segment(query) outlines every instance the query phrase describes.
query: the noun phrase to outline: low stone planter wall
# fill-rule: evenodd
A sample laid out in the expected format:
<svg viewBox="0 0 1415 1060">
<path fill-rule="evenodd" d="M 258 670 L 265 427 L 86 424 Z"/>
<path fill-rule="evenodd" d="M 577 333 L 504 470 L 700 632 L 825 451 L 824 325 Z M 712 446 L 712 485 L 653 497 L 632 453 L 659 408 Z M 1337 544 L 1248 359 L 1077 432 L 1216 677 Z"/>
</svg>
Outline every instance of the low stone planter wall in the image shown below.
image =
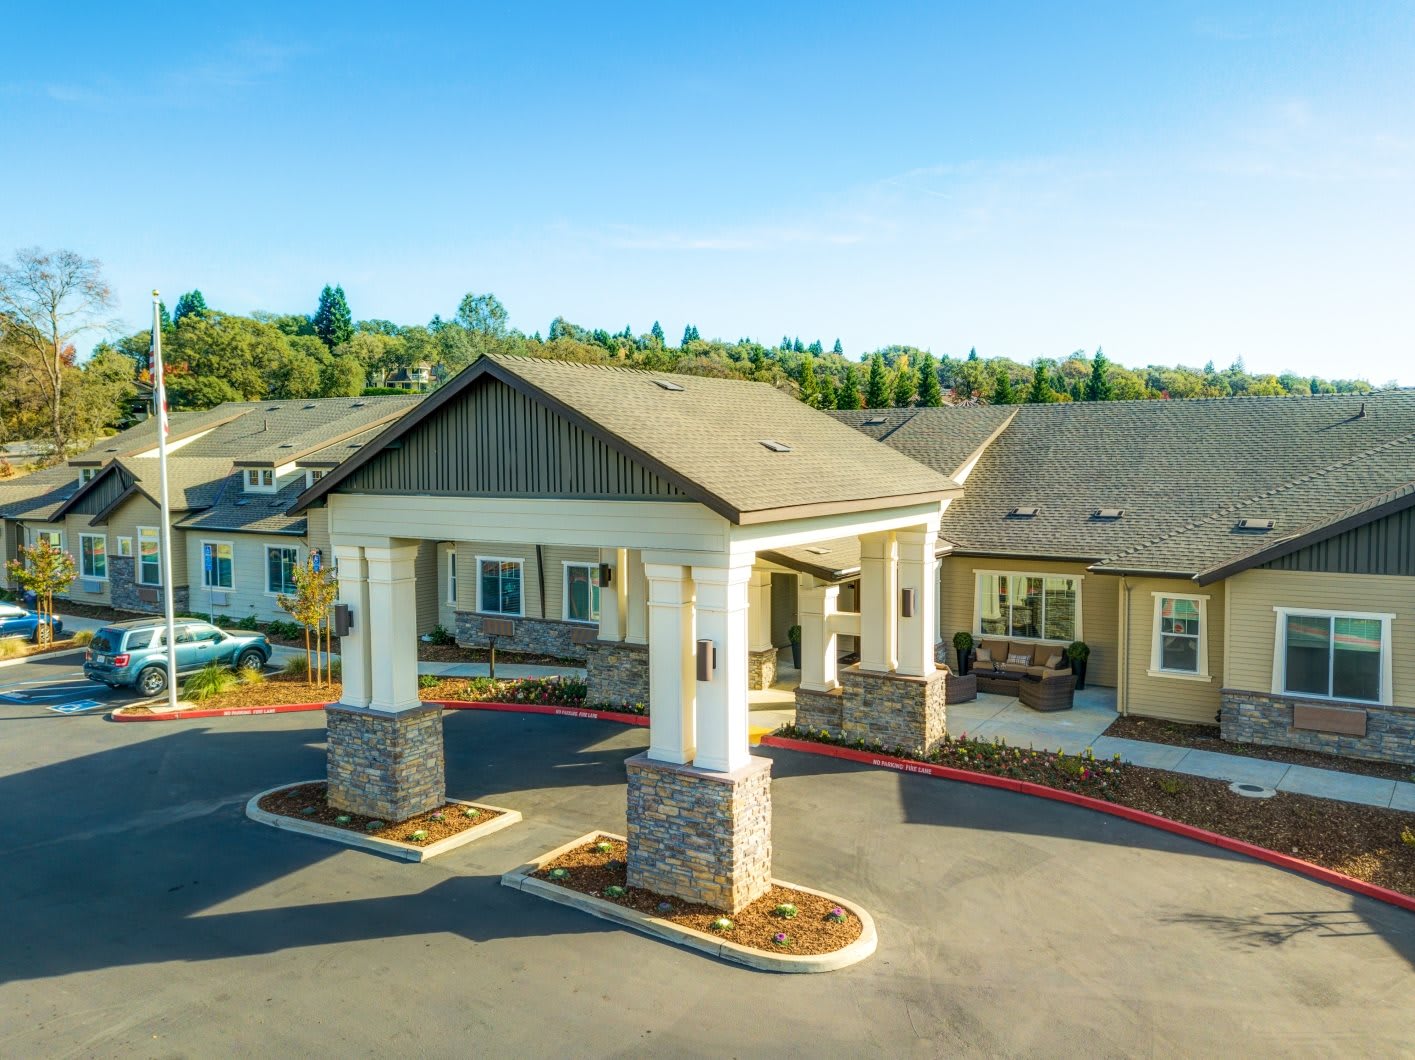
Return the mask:
<svg viewBox="0 0 1415 1060">
<path fill-rule="evenodd" d="M 568 659 L 583 660 L 587 657 L 586 645 L 573 643 L 575 632 L 595 628 L 583 624 L 533 618 L 509 618 L 515 631 L 514 636 L 497 638 L 497 648 L 502 650 L 545 655 Z M 491 641 L 482 631 L 482 622 L 487 616 L 458 610 L 455 614 L 455 633 L 457 641 L 461 646 L 487 648 Z"/>
<path fill-rule="evenodd" d="M 586 653 L 586 677 L 587 689 L 586 702 L 597 704 L 649 704 L 649 654 L 647 644 L 595 640 L 584 646 Z"/>
<path fill-rule="evenodd" d="M 1220 726 L 1222 738 L 1233 742 L 1295 748 L 1350 757 L 1415 765 L 1415 708 L 1332 702 L 1270 693 L 1225 689 L 1221 691 Z M 1365 736 L 1294 727 L 1294 710 L 1298 707 L 1337 707 L 1365 711 Z"/>
<path fill-rule="evenodd" d="M 814 691 L 797 687 L 795 694 L 796 713 L 795 723 L 798 727 L 815 731 L 824 730 L 837 737 L 841 735 L 845 692 L 842 688 L 831 691 Z"/>
</svg>

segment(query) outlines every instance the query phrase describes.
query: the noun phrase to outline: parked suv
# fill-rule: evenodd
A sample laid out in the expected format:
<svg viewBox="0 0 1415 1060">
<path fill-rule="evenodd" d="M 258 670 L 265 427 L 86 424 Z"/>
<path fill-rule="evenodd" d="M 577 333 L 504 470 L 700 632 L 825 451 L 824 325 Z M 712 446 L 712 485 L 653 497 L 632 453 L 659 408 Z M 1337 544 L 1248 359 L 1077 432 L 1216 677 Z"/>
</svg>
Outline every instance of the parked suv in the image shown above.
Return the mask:
<svg viewBox="0 0 1415 1060">
<path fill-rule="evenodd" d="M 149 698 L 162 694 L 167 686 L 165 621 L 148 619 L 105 626 L 95 634 L 86 654 L 83 669 L 89 679 L 115 687 L 132 687 Z M 183 619 L 175 623 L 176 668 L 179 675 L 191 674 L 214 662 L 239 670 L 262 670 L 270 658 L 271 646 L 263 633 L 224 631 L 208 623 Z"/>
<path fill-rule="evenodd" d="M 36 611 L 10 604 L 0 603 L 0 637 L 22 637 L 38 644 L 61 638 L 63 631 L 63 619 L 52 615 L 43 620 Z"/>
</svg>

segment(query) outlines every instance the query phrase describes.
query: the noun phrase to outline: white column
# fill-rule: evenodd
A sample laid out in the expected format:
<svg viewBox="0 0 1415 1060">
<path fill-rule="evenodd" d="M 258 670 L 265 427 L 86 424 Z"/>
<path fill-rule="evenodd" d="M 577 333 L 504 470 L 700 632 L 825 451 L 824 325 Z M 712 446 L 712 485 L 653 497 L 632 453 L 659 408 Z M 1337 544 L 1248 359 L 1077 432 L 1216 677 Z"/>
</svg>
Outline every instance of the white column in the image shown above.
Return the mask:
<svg viewBox="0 0 1415 1060">
<path fill-rule="evenodd" d="M 704 769 L 728 773 L 746 766 L 750 760 L 748 712 L 748 590 L 752 575 L 751 563 L 722 568 L 692 567 L 696 596 L 696 637 L 714 642 L 716 667 L 705 682 L 697 682 L 697 753 L 693 764 Z"/>
<path fill-rule="evenodd" d="M 648 643 L 648 586 L 642 552 L 636 549 L 627 550 L 627 574 L 625 579 L 627 592 L 625 638 L 628 643 L 643 644 Z"/>
<path fill-rule="evenodd" d="M 673 564 L 642 564 L 648 587 L 650 733 L 649 759 L 685 765 L 692 760 L 695 746 L 694 716 L 695 712 L 693 583 L 685 566 Z"/>
<path fill-rule="evenodd" d="M 371 619 L 366 564 L 363 547 L 334 543 L 332 547 L 338 572 L 339 602 L 349 608 L 351 616 L 350 634 L 340 639 L 340 651 L 342 689 L 341 704 L 364 709 L 370 705 L 372 684 L 371 667 Z"/>
<path fill-rule="evenodd" d="M 926 525 L 897 533 L 899 582 L 899 597 L 906 590 L 913 589 L 915 596 L 913 618 L 904 617 L 901 610 L 898 622 L 898 672 L 909 676 L 926 677 L 935 672 L 935 647 L 937 640 L 937 570 L 935 556 L 938 540 L 937 530 Z"/>
<path fill-rule="evenodd" d="M 800 575 L 798 594 L 798 622 L 801 627 L 801 668 L 800 687 L 812 691 L 829 691 L 838 687 L 838 650 L 837 635 L 831 628 L 831 618 L 838 610 L 840 586 L 818 581 L 809 575 Z"/>
<path fill-rule="evenodd" d="M 773 647 L 772 638 L 772 573 L 766 570 L 752 569 L 748 592 L 748 649 L 752 652 L 764 651 Z"/>
<path fill-rule="evenodd" d="M 415 566 L 419 546 L 399 541 L 386 547 L 364 547 L 367 564 L 371 645 L 376 653 L 372 668 L 370 708 L 382 711 L 401 711 L 419 706 L 417 673 L 416 594 Z"/>
<path fill-rule="evenodd" d="M 861 669 L 882 672 L 894 671 L 897 665 L 897 628 L 898 598 L 897 546 L 894 534 L 889 532 L 859 535 L 861 554 L 859 664 Z"/>
<path fill-rule="evenodd" d="M 600 563 L 609 565 L 611 569 L 610 586 L 600 589 L 600 613 L 599 640 L 618 642 L 624 640 L 625 622 L 627 609 L 626 558 L 627 549 L 600 549 Z"/>
</svg>

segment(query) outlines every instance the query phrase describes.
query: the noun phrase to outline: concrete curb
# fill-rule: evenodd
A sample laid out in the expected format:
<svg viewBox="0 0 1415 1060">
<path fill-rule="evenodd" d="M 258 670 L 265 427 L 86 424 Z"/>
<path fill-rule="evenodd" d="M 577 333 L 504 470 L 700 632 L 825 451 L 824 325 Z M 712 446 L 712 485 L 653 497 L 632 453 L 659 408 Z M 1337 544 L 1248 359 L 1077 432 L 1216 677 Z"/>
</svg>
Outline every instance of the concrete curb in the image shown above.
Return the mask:
<svg viewBox="0 0 1415 1060">
<path fill-rule="evenodd" d="M 300 820 L 259 809 L 259 801 L 266 796 L 305 783 L 317 783 L 323 780 L 283 784 L 254 795 L 246 804 L 246 815 L 254 821 L 280 829 L 333 841 L 345 845 L 385 854 L 412 862 L 422 862 L 518 823 L 522 820 L 521 812 L 488 804 L 449 798 L 448 803 L 498 811 L 498 817 L 423 847 L 399 841 L 384 839 L 317 822 Z"/>
<path fill-rule="evenodd" d="M 548 705 L 445 700 L 428 700 L 448 710 L 481 710 L 555 715 L 609 721 L 645 727 L 649 725 L 649 716 L 613 711 Z"/>
<path fill-rule="evenodd" d="M 758 970 L 782 973 L 817 973 L 838 970 L 863 961 L 876 951 L 878 940 L 873 919 L 867 911 L 839 897 L 803 886 L 773 879 L 773 884 L 825 898 L 855 914 L 862 923 L 862 935 L 849 945 L 833 953 L 814 955 L 776 954 L 748 947 L 606 900 L 535 878 L 533 874 L 545 864 L 578 847 L 602 837 L 624 841 L 624 837 L 596 830 L 573 840 L 501 876 L 502 885 L 580 910 L 674 944 Z"/>
<path fill-rule="evenodd" d="M 78 646 L 57 651 L 33 653 L 17 658 L 0 661 L 0 669 L 32 663 L 41 660 L 66 657 L 75 654 L 84 652 L 88 650 L 86 646 Z"/>
<path fill-rule="evenodd" d="M 121 723 L 189 720 L 194 719 L 287 713 L 320 710 L 324 710 L 328 704 L 322 702 L 239 708 L 182 710 L 170 712 L 147 714 L 125 714 L 123 706 L 108 714 L 110 720 Z"/>
<path fill-rule="evenodd" d="M 1039 784 L 815 742 L 773 736 L 764 738 L 759 742 L 765 746 L 836 758 L 893 770 L 1006 790 L 1090 809 L 1222 848 L 1409 911 L 1415 911 L 1415 898 L 1273 850 L 1147 812 Z"/>
</svg>

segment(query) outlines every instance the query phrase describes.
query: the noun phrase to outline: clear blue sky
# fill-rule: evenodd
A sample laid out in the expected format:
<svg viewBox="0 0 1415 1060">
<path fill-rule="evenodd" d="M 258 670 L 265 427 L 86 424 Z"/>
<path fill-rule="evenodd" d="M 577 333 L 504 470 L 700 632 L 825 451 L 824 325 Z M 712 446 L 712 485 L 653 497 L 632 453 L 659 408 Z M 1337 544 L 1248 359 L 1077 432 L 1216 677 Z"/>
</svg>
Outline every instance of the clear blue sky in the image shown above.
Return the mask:
<svg viewBox="0 0 1415 1060">
<path fill-rule="evenodd" d="M 1100 345 L 1121 364 L 1217 362 L 1415 384 L 1415 12 L 1411 3 L 824 4 L 464 5 L 286 3 L 29 5 L 6 11 L 6 62 L 0 72 L 0 255 L 27 244 L 69 247 L 103 260 L 128 323 L 142 321 L 147 290 L 201 288 L 215 308 L 310 312 L 324 282 L 342 282 L 356 315 L 413 323 L 452 313 L 463 291 L 494 291 L 528 334 L 561 314 L 582 325 L 646 330 L 656 317 L 674 340 L 690 322 L 706 337 L 841 339 L 852 355 L 888 341 L 1028 360 Z"/>
</svg>

